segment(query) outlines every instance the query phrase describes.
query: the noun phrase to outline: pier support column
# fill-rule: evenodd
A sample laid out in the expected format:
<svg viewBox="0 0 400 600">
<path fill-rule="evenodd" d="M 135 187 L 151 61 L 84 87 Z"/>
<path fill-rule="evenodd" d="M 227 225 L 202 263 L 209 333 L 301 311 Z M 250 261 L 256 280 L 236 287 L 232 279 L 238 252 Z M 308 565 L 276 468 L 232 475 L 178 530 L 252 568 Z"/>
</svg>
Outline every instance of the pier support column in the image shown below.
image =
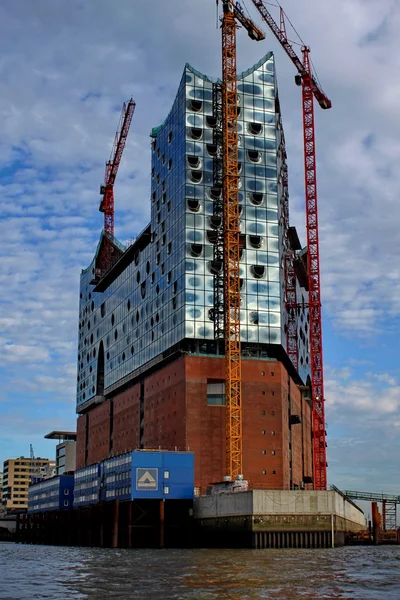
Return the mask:
<svg viewBox="0 0 400 600">
<path fill-rule="evenodd" d="M 159 529 L 159 535 L 160 533 L 159 542 L 159 546 L 162 550 L 165 546 L 165 505 L 164 500 L 160 500 Z"/>
<path fill-rule="evenodd" d="M 127 546 L 128 548 L 132 548 L 132 524 L 133 506 L 133 502 L 129 500 L 128 504 L 128 508 L 127 527 Z"/>
<path fill-rule="evenodd" d="M 118 548 L 118 544 L 119 522 L 119 500 L 115 499 L 117 500 L 114 500 L 113 513 L 113 517 L 112 538 L 111 547 L 114 548 Z"/>
<path fill-rule="evenodd" d="M 104 548 L 104 502 L 102 501 L 100 502 L 99 511 L 99 517 L 100 543 L 100 547 Z"/>
</svg>

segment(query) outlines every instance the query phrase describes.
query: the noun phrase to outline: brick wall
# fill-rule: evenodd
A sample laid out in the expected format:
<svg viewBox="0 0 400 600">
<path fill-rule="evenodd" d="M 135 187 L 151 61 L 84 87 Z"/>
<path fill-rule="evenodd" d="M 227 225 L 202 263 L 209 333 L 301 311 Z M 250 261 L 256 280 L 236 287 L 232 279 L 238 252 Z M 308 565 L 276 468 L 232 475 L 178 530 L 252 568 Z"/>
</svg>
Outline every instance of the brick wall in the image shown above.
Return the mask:
<svg viewBox="0 0 400 600">
<path fill-rule="evenodd" d="M 190 450 L 195 452 L 195 484 L 204 491 L 209 484 L 223 479 L 226 474 L 225 467 L 226 441 L 225 437 L 226 407 L 207 404 L 207 381 L 224 379 L 225 362 L 223 358 L 188 355 L 180 358 L 143 379 L 142 388 L 140 382 L 115 396 L 112 400 L 95 407 L 88 414 L 87 464 L 92 464 L 108 457 L 110 450 L 110 435 L 113 430 L 112 451 L 116 454 L 140 447 L 140 418 L 141 388 L 143 395 L 144 418 L 143 445 L 146 449 Z M 242 366 L 243 436 L 243 473 L 253 486 L 266 489 L 290 489 L 290 444 L 291 450 L 293 484 L 300 486 L 304 475 L 312 475 L 311 417 L 310 410 L 299 389 L 279 361 L 243 359 Z M 85 436 L 85 415 L 78 418 L 77 463 L 83 467 Z M 289 414 L 300 416 L 301 423 L 289 426 Z"/>
<path fill-rule="evenodd" d="M 108 458 L 110 450 L 110 400 L 108 400 L 103 403 L 90 410 L 87 415 L 88 419 L 88 431 L 87 454 L 87 464 L 90 465 L 101 461 Z"/>
<path fill-rule="evenodd" d="M 85 464 L 85 459 L 86 437 L 86 415 L 80 415 L 77 420 L 77 431 L 76 454 L 76 469 L 84 468 Z"/>
<path fill-rule="evenodd" d="M 140 384 L 137 384 L 122 392 L 113 398 L 113 437 L 112 450 L 114 454 L 117 454 L 136 449 L 140 447 Z"/>
</svg>

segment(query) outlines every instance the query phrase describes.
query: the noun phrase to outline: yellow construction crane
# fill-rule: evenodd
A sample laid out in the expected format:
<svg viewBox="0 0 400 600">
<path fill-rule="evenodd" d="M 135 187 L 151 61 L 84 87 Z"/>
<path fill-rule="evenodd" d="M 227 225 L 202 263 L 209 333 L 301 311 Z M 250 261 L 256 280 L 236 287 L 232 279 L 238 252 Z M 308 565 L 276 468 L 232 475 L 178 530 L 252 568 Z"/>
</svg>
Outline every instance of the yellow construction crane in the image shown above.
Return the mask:
<svg viewBox="0 0 400 600">
<path fill-rule="evenodd" d="M 239 2 L 223 0 L 222 35 L 222 75 L 223 155 L 223 219 L 224 241 L 224 304 L 226 413 L 226 474 L 231 480 L 243 473 L 242 456 L 242 415 L 241 370 L 240 315 L 240 279 L 239 212 L 238 189 L 239 182 L 238 159 L 238 128 L 237 124 L 238 112 L 236 53 L 236 30 L 239 24 L 243 26 L 252 40 L 259 41 L 265 39 L 264 33 L 245 15 Z"/>
</svg>

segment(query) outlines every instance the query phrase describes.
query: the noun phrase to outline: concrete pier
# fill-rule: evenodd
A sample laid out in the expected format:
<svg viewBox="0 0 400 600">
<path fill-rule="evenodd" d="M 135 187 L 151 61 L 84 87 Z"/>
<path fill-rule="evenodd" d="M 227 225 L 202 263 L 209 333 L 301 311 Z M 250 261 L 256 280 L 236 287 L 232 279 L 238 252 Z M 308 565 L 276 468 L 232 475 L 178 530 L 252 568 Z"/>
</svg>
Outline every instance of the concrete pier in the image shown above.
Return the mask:
<svg viewBox="0 0 400 600">
<path fill-rule="evenodd" d="M 354 504 L 335 491 L 276 491 L 254 490 L 248 492 L 226 493 L 210 496 L 204 496 L 195 500 L 194 511 L 196 537 L 200 544 L 207 547 L 292 548 L 323 548 L 345 545 L 347 533 L 367 529 L 365 518 L 361 510 Z"/>
</svg>

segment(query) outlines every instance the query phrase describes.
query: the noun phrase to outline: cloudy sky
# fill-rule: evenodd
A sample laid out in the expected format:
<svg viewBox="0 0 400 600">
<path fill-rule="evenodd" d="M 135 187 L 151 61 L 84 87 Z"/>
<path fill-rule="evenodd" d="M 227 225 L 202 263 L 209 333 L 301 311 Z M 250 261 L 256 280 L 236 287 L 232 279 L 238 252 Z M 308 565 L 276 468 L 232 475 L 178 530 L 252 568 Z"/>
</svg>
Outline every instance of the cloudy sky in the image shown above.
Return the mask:
<svg viewBox="0 0 400 600">
<path fill-rule="evenodd" d="M 149 131 L 165 119 L 175 95 L 185 62 L 212 76 L 220 76 L 221 44 L 214 0 L 149 0 L 143 3 L 138 0 L 0 0 L 0 202 L 1 208 L 0 231 L 0 460 L 28 453 L 31 442 L 37 455 L 53 455 L 53 445 L 42 437 L 53 428 L 75 428 L 75 391 L 79 272 L 90 263 L 102 226 L 98 192 L 123 102 L 133 96 L 138 104 L 116 186 L 116 236 L 123 242 L 135 236 L 149 220 L 150 158 Z M 400 179 L 399 52 L 400 4 L 398 0 L 285 0 L 284 7 L 311 50 L 319 78 L 334 107 L 329 111 L 316 110 L 328 445 L 329 481 L 342 488 L 400 493 L 399 467 L 400 403 L 398 344 L 400 304 L 400 269 L 397 251 L 400 246 Z M 251 42 L 242 30 L 238 35 L 238 69 L 247 69 L 270 50 L 275 51 L 290 169 L 291 219 L 305 240 L 300 88 L 294 85 L 294 67 L 270 33 L 264 43 Z M 258 14 L 246 0 L 251 15 L 260 24 Z"/>
</svg>

